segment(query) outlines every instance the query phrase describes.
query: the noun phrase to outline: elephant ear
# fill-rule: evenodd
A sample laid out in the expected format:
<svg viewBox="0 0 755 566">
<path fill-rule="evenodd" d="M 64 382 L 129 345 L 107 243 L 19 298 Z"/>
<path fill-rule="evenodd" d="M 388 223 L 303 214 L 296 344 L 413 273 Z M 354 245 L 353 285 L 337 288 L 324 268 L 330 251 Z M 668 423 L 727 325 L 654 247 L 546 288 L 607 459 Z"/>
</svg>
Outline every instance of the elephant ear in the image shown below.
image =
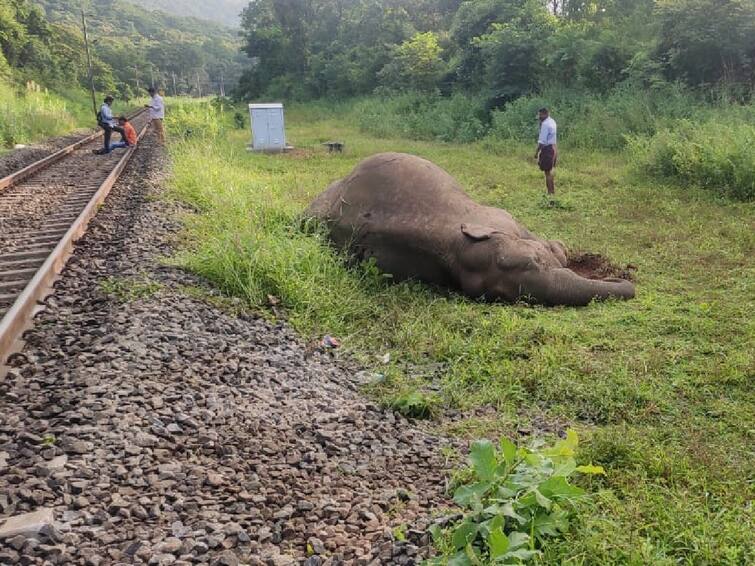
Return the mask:
<svg viewBox="0 0 755 566">
<path fill-rule="evenodd" d="M 493 228 L 486 226 L 474 224 L 462 224 L 461 229 L 462 233 L 473 240 L 480 241 L 491 239 L 492 235 L 500 232 Z"/>
</svg>

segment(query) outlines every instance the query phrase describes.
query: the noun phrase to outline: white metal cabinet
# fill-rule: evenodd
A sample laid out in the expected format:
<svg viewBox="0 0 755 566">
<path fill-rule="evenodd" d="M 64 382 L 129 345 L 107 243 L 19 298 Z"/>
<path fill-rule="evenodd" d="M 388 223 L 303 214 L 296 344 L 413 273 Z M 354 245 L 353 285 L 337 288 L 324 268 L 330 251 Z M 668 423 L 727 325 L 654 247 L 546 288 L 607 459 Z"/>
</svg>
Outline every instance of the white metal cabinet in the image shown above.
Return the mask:
<svg viewBox="0 0 755 566">
<path fill-rule="evenodd" d="M 284 114 L 283 105 L 280 103 L 267 103 L 265 104 L 249 104 L 253 139 L 252 142 L 252 149 L 259 151 L 283 151 L 286 147 Z"/>
</svg>

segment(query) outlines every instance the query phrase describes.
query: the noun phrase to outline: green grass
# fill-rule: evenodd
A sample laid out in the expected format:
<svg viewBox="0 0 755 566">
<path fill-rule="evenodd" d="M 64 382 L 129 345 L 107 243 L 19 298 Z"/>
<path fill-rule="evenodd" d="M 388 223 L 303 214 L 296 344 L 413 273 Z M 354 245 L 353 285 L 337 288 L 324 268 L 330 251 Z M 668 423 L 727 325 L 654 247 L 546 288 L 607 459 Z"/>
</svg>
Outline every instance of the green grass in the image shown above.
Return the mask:
<svg viewBox="0 0 755 566">
<path fill-rule="evenodd" d="M 545 564 L 744 564 L 755 560 L 752 549 L 753 416 L 755 236 L 753 203 L 735 203 L 705 190 L 639 180 L 631 175 L 623 154 L 563 149 L 557 179 L 560 207 L 546 206 L 542 177 L 531 159 L 534 146 L 494 140 L 462 145 L 371 137 L 357 130 L 349 113 L 339 117 L 316 104 L 288 109 L 288 137 L 298 150 L 290 155 L 258 155 L 247 153 L 248 132 L 232 129 L 230 116 L 220 128 L 210 107 L 179 107 L 168 124 L 174 133 L 172 193 L 196 209 L 187 219 L 187 247 L 178 260 L 228 293 L 262 308 L 270 294 L 281 300 L 293 325 L 305 336 L 336 335 L 361 362 L 385 376 L 368 393 L 395 407 L 415 391 L 430 398 L 434 415 L 450 406 L 481 415 L 447 425 L 441 417 L 435 423 L 441 432 L 470 436 L 515 436 L 518 429 L 544 436 L 571 425 L 585 438 L 579 460 L 604 465 L 608 477 L 592 481 L 597 495 L 584 506 L 568 535 L 545 549 Z M 437 293 L 419 284 L 390 285 L 368 266 L 349 270 L 319 235 L 302 232 L 297 217 L 313 197 L 366 156 L 382 151 L 404 151 L 427 157 L 452 173 L 478 201 L 505 208 L 540 236 L 563 239 L 572 249 L 595 251 L 637 267 L 637 300 L 596 304 L 582 309 L 489 305 Z M 347 142 L 345 155 L 327 155 L 318 144 L 333 137 Z M 185 122 L 192 123 L 191 135 L 175 135 L 185 131 Z M 379 360 L 390 353 L 388 365 Z"/>
<path fill-rule="evenodd" d="M 27 88 L 20 88 L 12 86 L 0 79 L 0 151 L 4 148 L 11 148 L 17 144 L 28 144 L 49 137 L 57 136 L 69 133 L 77 128 L 95 126 L 88 95 L 83 90 L 60 94 L 50 92 L 35 85 L 31 85 Z"/>
</svg>

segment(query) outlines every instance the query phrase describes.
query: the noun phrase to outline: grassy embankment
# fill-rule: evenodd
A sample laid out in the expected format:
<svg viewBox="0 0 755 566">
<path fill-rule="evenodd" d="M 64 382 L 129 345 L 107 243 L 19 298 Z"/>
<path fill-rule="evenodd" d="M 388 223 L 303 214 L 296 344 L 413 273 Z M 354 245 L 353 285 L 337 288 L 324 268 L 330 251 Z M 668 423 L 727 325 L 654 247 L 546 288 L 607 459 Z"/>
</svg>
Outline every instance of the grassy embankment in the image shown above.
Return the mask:
<svg viewBox="0 0 755 566">
<path fill-rule="evenodd" d="M 78 128 L 93 127 L 93 119 L 90 99 L 84 91 L 75 91 L 61 95 L 43 90 L 38 87 L 28 89 L 12 86 L 0 79 L 0 152 L 19 144 L 28 144 L 46 138 L 66 134 Z"/>
<path fill-rule="evenodd" d="M 188 220 L 189 247 L 179 261 L 252 305 L 264 305 L 268 294 L 280 298 L 293 324 L 306 336 L 337 335 L 348 349 L 385 377 L 370 392 L 388 404 L 416 391 L 440 414 L 449 405 L 477 415 L 440 427 L 445 433 L 476 437 L 517 436 L 517 430 L 543 435 L 570 424 L 585 437 L 579 460 L 604 465 L 608 475 L 591 483 L 597 495 L 584 505 L 567 536 L 545 548 L 544 563 L 595 564 L 743 564 L 752 560 L 753 362 L 753 284 L 755 280 L 753 204 L 724 199 L 709 190 L 642 180 L 632 175 L 624 153 L 563 148 L 558 174 L 559 206 L 547 206 L 541 175 L 531 160 L 534 145 L 490 140 L 462 145 L 372 137 L 356 129 L 354 114 L 340 116 L 314 105 L 291 109 L 287 115 L 289 140 L 300 149 L 291 155 L 251 155 L 244 150 L 249 134 L 218 122 L 209 107 L 172 108 L 174 195 L 197 208 Z M 632 302 L 595 304 L 583 309 L 488 305 L 436 293 L 419 284 L 389 285 L 369 268 L 350 270 L 318 238 L 299 231 L 297 217 L 310 199 L 363 158 L 378 151 L 404 151 L 425 156 L 445 168 L 479 201 L 506 208 L 536 233 L 637 266 L 638 298 Z M 333 138 L 347 141 L 346 154 L 327 156 L 318 142 Z M 392 359 L 386 366 L 377 359 L 388 352 Z M 193 134 L 183 140 L 176 134 L 190 128 Z"/>
</svg>

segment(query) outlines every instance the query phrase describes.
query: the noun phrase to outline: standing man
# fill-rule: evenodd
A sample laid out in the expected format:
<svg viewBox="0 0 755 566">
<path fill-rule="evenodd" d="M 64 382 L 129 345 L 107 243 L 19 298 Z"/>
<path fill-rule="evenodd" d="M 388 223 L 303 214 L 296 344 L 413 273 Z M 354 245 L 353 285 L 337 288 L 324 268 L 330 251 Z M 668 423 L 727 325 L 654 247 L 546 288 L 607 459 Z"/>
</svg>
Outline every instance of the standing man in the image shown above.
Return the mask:
<svg viewBox="0 0 755 566">
<path fill-rule="evenodd" d="M 162 97 L 157 91 L 155 87 L 151 87 L 147 90 L 151 97 L 150 103 L 144 107 L 149 108 L 149 116 L 157 135 L 158 140 L 161 144 L 165 144 L 165 137 L 163 119 L 164 121 L 165 111 L 164 102 Z"/>
<path fill-rule="evenodd" d="M 125 134 L 123 129 L 118 126 L 112 112 L 112 105 L 114 98 L 109 95 L 105 97 L 105 98 L 97 117 L 99 126 L 103 128 L 104 132 L 104 149 L 94 152 L 100 154 L 108 154 L 111 150 L 111 142 L 112 132 L 115 131 L 121 134 L 122 142 L 125 138 Z"/>
<path fill-rule="evenodd" d="M 557 125 L 554 119 L 549 116 L 549 110 L 543 106 L 538 112 L 540 124 L 540 129 L 538 141 L 538 145 L 535 156 L 541 170 L 545 175 L 547 191 L 549 195 L 555 195 L 555 186 L 553 170 L 557 163 L 558 152 L 557 151 Z"/>
</svg>

